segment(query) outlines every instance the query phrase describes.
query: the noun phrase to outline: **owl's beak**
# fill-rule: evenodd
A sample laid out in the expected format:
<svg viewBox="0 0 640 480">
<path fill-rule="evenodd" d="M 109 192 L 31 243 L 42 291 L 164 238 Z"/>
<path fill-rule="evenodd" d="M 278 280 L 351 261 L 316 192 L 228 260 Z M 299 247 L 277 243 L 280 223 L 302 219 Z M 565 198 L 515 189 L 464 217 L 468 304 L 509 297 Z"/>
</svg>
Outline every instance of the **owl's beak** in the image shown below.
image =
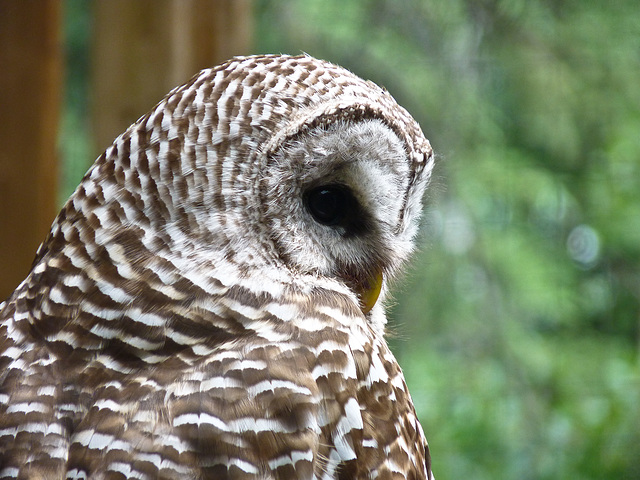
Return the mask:
<svg viewBox="0 0 640 480">
<path fill-rule="evenodd" d="M 359 285 L 358 293 L 362 310 L 364 314 L 369 313 L 374 306 L 380 294 L 383 281 L 383 276 L 382 272 L 378 270 L 366 281 Z"/>
</svg>

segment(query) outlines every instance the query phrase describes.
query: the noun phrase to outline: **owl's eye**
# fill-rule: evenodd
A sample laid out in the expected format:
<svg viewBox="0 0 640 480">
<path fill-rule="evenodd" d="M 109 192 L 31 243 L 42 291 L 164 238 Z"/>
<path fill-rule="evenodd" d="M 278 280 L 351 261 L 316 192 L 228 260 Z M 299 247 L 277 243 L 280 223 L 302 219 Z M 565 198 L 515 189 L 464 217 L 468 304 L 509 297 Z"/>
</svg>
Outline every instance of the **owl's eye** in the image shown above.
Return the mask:
<svg viewBox="0 0 640 480">
<path fill-rule="evenodd" d="M 324 225 L 331 226 L 342 223 L 354 208 L 355 200 L 350 192 L 345 187 L 338 185 L 324 185 L 312 189 L 307 192 L 305 198 L 305 203 L 310 213 L 317 222 Z"/>
</svg>

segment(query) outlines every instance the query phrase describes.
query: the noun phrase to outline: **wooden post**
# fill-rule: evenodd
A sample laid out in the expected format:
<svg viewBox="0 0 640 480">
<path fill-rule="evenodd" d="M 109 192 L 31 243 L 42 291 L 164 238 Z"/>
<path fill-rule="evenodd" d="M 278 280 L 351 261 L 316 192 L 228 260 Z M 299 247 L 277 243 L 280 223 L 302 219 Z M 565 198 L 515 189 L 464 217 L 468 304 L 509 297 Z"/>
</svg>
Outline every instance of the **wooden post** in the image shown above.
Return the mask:
<svg viewBox="0 0 640 480">
<path fill-rule="evenodd" d="M 38 245 L 44 240 L 58 209 L 56 193 L 58 183 L 56 149 L 59 118 L 62 78 L 61 28 L 61 2 L 57 0 L 0 0 L 0 122 L 0 252 L 0 301 L 4 300 L 27 275 Z"/>
<path fill-rule="evenodd" d="M 186 81 L 203 68 L 210 67 L 232 56 L 250 53 L 252 25 L 251 0 L 112 0 L 94 3 L 93 94 L 92 111 L 96 156 L 132 123 L 149 110 L 171 89 Z"/>
</svg>

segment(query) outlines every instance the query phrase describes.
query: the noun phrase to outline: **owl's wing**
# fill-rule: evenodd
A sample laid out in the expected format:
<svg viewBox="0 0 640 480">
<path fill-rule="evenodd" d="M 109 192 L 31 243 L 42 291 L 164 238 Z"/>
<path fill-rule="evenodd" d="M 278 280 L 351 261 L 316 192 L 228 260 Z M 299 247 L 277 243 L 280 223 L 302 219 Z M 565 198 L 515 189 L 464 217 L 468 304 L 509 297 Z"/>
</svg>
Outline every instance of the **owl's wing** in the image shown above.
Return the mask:
<svg viewBox="0 0 640 480">
<path fill-rule="evenodd" d="M 106 478 L 149 478 L 178 479 L 201 478 L 197 473 L 197 453 L 187 441 L 176 434 L 171 419 L 167 413 L 166 393 L 165 386 L 158 383 L 158 374 L 146 369 L 117 380 L 109 380 L 95 390 L 92 396 L 91 406 L 71 435 L 66 477 L 79 479 L 92 478 L 96 475 Z"/>
<path fill-rule="evenodd" d="M 373 341 L 372 348 L 371 362 L 368 374 L 363 378 L 358 387 L 358 397 L 364 421 L 363 439 L 358 457 L 364 459 L 374 457 L 370 470 L 378 472 L 382 477 L 400 474 L 400 478 L 417 478 L 432 479 L 430 454 L 427 442 L 420 424 L 401 369 L 385 341 Z"/>
<path fill-rule="evenodd" d="M 65 389 L 59 360 L 47 347 L 33 340 L 7 311 L 11 306 L 5 303 L 0 309 L 0 317 L 5 317 L 0 326 L 0 478 L 63 478 L 69 442 L 70 423 L 67 419 L 75 408 L 72 395 Z"/>
<path fill-rule="evenodd" d="M 311 374 L 312 353 L 304 347 L 287 348 L 287 342 L 274 343 L 252 336 L 213 347 L 199 358 L 192 358 L 189 366 L 173 357 L 153 368 L 145 368 L 117 382 L 111 381 L 94 391 L 93 404 L 71 436 L 67 478 L 81 478 L 94 472 L 121 474 L 128 478 L 257 478 L 313 479 L 320 441 L 317 410 L 318 395 Z"/>
<path fill-rule="evenodd" d="M 345 344 L 335 343 L 336 347 L 342 345 L 332 353 L 331 365 L 322 366 L 329 374 L 319 382 L 323 395 L 320 417 L 328 419 L 323 428 L 329 478 L 386 478 L 404 478 L 431 479 L 429 448 L 418 420 L 401 370 L 395 358 L 388 348 L 385 341 L 369 329 L 357 329 L 349 335 L 350 343 Z M 327 350 L 319 357 L 328 360 Z M 363 335 L 357 335 L 363 330 L 369 330 Z M 364 339 L 361 344 L 357 338 Z"/>
</svg>

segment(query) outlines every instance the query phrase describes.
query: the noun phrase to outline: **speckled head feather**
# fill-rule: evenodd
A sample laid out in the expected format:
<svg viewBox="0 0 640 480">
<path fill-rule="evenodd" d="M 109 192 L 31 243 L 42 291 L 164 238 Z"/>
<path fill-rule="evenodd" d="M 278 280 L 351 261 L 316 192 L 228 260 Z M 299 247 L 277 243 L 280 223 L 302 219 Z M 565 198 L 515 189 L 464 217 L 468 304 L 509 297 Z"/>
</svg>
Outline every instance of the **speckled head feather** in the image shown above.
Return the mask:
<svg viewBox="0 0 640 480">
<path fill-rule="evenodd" d="M 306 56 L 269 55 L 237 58 L 199 74 L 169 95 L 125 132 L 96 161 L 55 220 L 27 278 L 0 308 L 0 478 L 430 478 L 428 449 L 400 369 L 384 341 L 384 303 L 388 282 L 411 253 L 423 195 L 434 162 L 431 148 L 415 121 L 386 91 L 337 66 Z"/>
</svg>

